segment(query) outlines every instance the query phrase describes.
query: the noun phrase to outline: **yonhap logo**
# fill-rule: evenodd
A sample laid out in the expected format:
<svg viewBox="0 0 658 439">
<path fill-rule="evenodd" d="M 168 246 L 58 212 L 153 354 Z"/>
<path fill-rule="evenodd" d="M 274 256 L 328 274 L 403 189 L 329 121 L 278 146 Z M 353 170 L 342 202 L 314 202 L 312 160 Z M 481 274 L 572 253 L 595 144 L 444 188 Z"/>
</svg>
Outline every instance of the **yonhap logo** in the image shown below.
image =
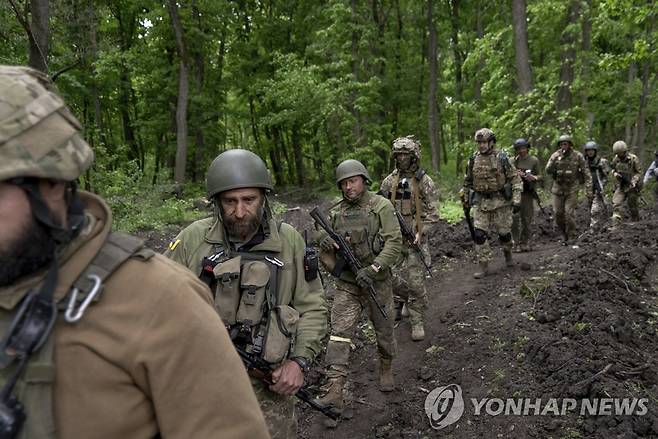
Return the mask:
<svg viewBox="0 0 658 439">
<path fill-rule="evenodd" d="M 429 393 L 425 401 L 425 410 L 430 422 L 431 427 L 435 429 L 442 429 L 458 421 L 464 413 L 464 401 L 462 395 L 462 391 L 460 386 L 455 384 L 450 385 L 436 388 Z"/>
</svg>

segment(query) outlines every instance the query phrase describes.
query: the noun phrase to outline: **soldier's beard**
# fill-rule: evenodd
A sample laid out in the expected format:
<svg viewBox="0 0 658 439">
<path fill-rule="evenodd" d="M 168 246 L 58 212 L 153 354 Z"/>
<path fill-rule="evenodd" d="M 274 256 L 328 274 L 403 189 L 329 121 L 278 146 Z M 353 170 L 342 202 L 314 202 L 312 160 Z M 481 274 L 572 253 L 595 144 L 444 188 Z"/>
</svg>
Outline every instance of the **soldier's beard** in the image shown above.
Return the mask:
<svg viewBox="0 0 658 439">
<path fill-rule="evenodd" d="M 18 238 L 9 243 L 4 244 L 0 244 L 0 287 L 11 285 L 18 279 L 22 277 L 33 273 L 47 266 L 53 261 L 55 249 L 55 244 L 45 228 L 30 215 L 30 220 L 23 230 Z"/>
<path fill-rule="evenodd" d="M 262 218 L 263 220 L 264 207 L 260 205 L 255 215 L 249 215 L 239 220 L 233 217 L 224 216 L 224 223 L 230 237 L 238 239 L 242 241 L 253 235 L 257 231 L 261 224 Z"/>
</svg>

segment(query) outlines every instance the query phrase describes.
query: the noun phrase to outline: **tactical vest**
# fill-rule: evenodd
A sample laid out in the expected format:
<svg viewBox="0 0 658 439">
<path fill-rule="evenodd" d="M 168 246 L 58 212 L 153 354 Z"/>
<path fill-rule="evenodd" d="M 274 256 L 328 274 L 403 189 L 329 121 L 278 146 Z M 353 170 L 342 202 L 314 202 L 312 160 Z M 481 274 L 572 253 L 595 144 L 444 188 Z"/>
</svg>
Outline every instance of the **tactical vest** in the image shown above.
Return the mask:
<svg viewBox="0 0 658 439">
<path fill-rule="evenodd" d="M 473 185 L 473 190 L 477 193 L 488 195 L 502 192 L 507 180 L 506 173 L 509 166 L 507 155 L 504 151 L 494 151 L 490 154 L 485 155 L 476 153 L 469 159 L 468 166 L 468 171 L 472 177 Z"/>
<path fill-rule="evenodd" d="M 54 345 L 53 330 L 40 349 L 32 354 L 24 370 L 12 392 L 23 405 L 26 416 L 25 423 L 16 437 L 20 439 L 48 439 L 57 437 L 53 408 L 53 398 L 52 391 L 55 378 Z M 64 312 L 63 318 L 69 324 L 74 324 L 82 318 L 88 306 L 96 303 L 102 298 L 103 282 L 127 260 L 133 256 L 146 260 L 154 255 L 153 251 L 145 247 L 142 239 L 119 233 L 111 233 L 97 254 L 73 285 L 67 296 L 57 303 L 58 310 Z M 0 310 L 0 327 L 5 335 L 13 321 L 18 307 L 10 311 Z M 4 386 L 7 380 L 16 369 L 18 361 L 14 361 L 12 364 L 0 370 L 0 386 Z"/>
<path fill-rule="evenodd" d="M 382 249 L 384 243 L 380 234 L 369 230 L 370 227 L 368 219 L 374 207 L 375 197 L 371 196 L 370 200 L 364 206 L 358 206 L 352 205 L 349 209 L 343 208 L 334 216 L 334 229 L 347 239 L 357 259 L 361 261 L 363 266 L 370 265 Z"/>
<path fill-rule="evenodd" d="M 400 212 L 407 224 L 411 226 L 415 214 L 416 232 L 422 232 L 422 203 L 420 193 L 420 184 L 425 174 L 424 169 L 418 169 L 414 175 L 410 180 L 406 178 L 400 179 L 399 171 L 395 173 L 392 183 L 390 196 L 390 200 L 396 210 Z"/>
<path fill-rule="evenodd" d="M 200 279 L 209 285 L 214 295 L 214 303 L 216 310 L 224 322 L 234 344 L 251 354 L 257 355 L 268 363 L 277 364 L 284 360 L 294 348 L 299 312 L 288 304 L 281 304 L 278 296 L 279 274 L 285 263 L 276 257 L 276 252 L 257 251 L 239 252 L 225 250 L 222 245 L 216 244 L 211 255 L 203 258 Z"/>
<path fill-rule="evenodd" d="M 629 154 L 625 159 L 619 159 L 616 155 L 613 162 L 614 163 L 615 171 L 621 174 L 629 183 L 633 176 L 633 160 Z"/>
<path fill-rule="evenodd" d="M 574 150 L 568 156 L 560 156 L 555 162 L 555 166 L 554 179 L 560 184 L 568 186 L 578 182 L 582 184 L 585 180 L 583 174 L 584 170 L 580 168 L 578 156 Z"/>
</svg>

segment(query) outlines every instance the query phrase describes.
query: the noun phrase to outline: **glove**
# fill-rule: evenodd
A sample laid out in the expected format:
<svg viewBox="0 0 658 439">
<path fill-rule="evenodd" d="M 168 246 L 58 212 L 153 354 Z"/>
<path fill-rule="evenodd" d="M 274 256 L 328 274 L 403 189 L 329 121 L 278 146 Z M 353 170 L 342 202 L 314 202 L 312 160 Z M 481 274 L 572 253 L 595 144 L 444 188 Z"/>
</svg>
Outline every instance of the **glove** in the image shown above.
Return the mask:
<svg viewBox="0 0 658 439">
<path fill-rule="evenodd" d="M 326 251 L 331 251 L 335 250 L 335 242 L 330 236 L 326 236 L 321 240 L 319 244 L 320 248 Z"/>
<path fill-rule="evenodd" d="M 515 214 L 519 213 L 521 209 L 521 205 L 517 203 L 514 203 L 512 206 L 512 213 Z"/>
<path fill-rule="evenodd" d="M 468 191 L 466 191 L 462 188 L 459 193 L 459 196 L 462 204 L 464 208 L 469 209 L 470 207 L 469 202 L 469 198 L 467 195 Z"/>
<path fill-rule="evenodd" d="M 374 281 L 375 272 L 371 266 L 367 266 L 359 270 L 356 277 L 356 282 L 358 286 L 365 289 L 373 285 Z"/>
</svg>

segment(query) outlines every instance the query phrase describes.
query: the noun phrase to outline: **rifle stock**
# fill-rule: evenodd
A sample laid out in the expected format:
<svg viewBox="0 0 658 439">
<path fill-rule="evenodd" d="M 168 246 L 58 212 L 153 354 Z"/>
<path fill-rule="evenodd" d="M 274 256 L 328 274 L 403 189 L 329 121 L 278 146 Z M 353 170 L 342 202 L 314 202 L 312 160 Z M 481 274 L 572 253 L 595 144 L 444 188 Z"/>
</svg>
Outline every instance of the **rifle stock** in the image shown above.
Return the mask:
<svg viewBox="0 0 658 439">
<path fill-rule="evenodd" d="M 363 265 L 353 252 L 351 248 L 343 236 L 336 232 L 328 222 L 317 206 L 311 210 L 310 215 L 323 230 L 335 241 L 338 246 L 338 252 L 351 272 L 356 276 Z M 369 293 L 369 296 L 380 312 L 385 319 L 389 319 L 387 313 L 378 300 L 376 291 L 373 285 L 369 285 L 367 289 Z"/>
<path fill-rule="evenodd" d="M 412 230 L 406 222 L 400 212 L 395 208 L 395 214 L 398 220 L 400 227 L 401 232 L 403 236 L 407 241 L 412 248 L 418 255 L 426 269 L 430 277 L 433 277 L 429 266 L 426 261 L 421 248 L 419 244 L 415 242 L 415 235 Z"/>
<path fill-rule="evenodd" d="M 272 385 L 272 369 L 269 364 L 261 359 L 250 354 L 235 345 L 236 350 L 243 362 L 250 376 L 268 385 Z M 340 413 L 335 410 L 333 406 L 325 406 L 314 399 L 304 387 L 301 387 L 295 395 L 297 398 L 306 403 L 314 409 L 322 413 L 335 421 L 340 417 Z"/>
</svg>

